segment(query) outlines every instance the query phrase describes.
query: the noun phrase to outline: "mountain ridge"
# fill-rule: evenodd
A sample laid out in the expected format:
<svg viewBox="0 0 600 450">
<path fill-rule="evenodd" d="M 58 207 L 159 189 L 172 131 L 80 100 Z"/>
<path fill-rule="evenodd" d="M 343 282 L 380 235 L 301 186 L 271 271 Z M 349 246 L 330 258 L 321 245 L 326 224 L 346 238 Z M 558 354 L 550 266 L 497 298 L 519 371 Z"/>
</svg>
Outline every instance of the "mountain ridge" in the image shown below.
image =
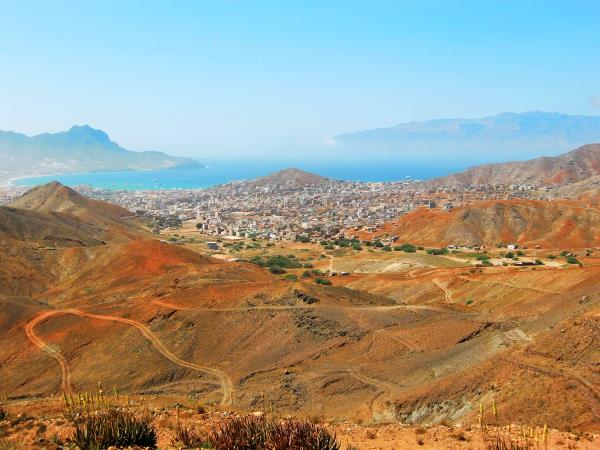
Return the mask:
<svg viewBox="0 0 600 450">
<path fill-rule="evenodd" d="M 525 184 L 548 185 L 563 185 L 581 182 L 594 177 L 600 174 L 600 144 L 587 144 L 563 154 L 552 157 L 541 157 L 523 161 L 515 161 L 503 163 L 495 163 L 479 165 L 471 167 L 462 172 L 429 180 L 424 184 L 429 187 L 452 186 L 450 187 L 478 184 Z"/>
<path fill-rule="evenodd" d="M 569 115 L 560 113 L 534 111 L 521 113 L 502 113 L 497 115 L 471 119 L 438 119 L 426 121 L 401 123 L 390 127 L 370 129 L 338 135 L 332 139 L 338 146 L 374 151 L 383 151 L 409 154 L 416 151 L 422 151 L 429 155 L 452 156 L 463 153 L 472 156 L 485 151 L 492 151 L 503 158 L 510 157 L 518 160 L 524 155 L 531 158 L 540 155 L 554 155 L 593 142 L 600 142 L 600 116 Z"/>
<path fill-rule="evenodd" d="M 130 151 L 111 140 L 107 133 L 87 125 L 75 125 L 67 131 L 52 133 L 43 133 L 29 136 L 11 131 L 0 131 L 0 156 L 3 160 L 7 175 L 37 175 L 76 172 L 80 171 L 85 172 L 107 170 L 152 170 L 203 166 L 191 158 L 175 157 L 156 151 Z"/>
<path fill-rule="evenodd" d="M 431 246 L 464 245 L 478 245 L 495 246 L 501 243 L 505 244 L 514 243 L 525 246 L 552 249 L 592 248 L 600 245 L 600 209 L 581 205 L 577 200 L 555 200 L 550 202 L 541 200 L 511 199 L 513 200 L 486 200 L 455 208 L 450 211 L 435 209 L 419 208 L 399 218 L 396 222 L 386 224 L 378 234 L 397 235 L 400 242 L 410 242 L 416 245 Z M 370 236 L 360 236 L 365 239 Z"/>
</svg>

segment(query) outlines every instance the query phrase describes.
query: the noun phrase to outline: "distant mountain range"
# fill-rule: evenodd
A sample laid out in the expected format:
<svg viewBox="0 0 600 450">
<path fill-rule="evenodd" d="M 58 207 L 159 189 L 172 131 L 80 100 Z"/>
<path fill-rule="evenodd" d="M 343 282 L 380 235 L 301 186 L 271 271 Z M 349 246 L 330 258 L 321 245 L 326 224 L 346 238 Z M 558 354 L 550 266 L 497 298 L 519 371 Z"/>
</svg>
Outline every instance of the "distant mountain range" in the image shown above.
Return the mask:
<svg viewBox="0 0 600 450">
<path fill-rule="evenodd" d="M 419 122 L 402 123 L 393 127 L 374 129 L 339 135 L 333 139 L 338 146 L 373 152 L 382 151 L 395 153 L 400 156 L 428 158 L 434 156 L 449 158 L 456 157 L 461 158 L 465 155 L 478 156 L 480 160 L 497 161 L 510 159 L 523 159 L 544 155 L 555 155 L 583 145 L 600 141 L 600 117 L 541 112 L 527 112 L 525 113 L 505 113 L 494 116 L 477 119 L 444 119 Z"/>
<path fill-rule="evenodd" d="M 595 180 L 600 174 L 600 144 L 589 144 L 581 147 L 564 154 L 553 157 L 543 157 L 525 161 L 519 161 L 503 163 L 478 165 L 470 168 L 463 172 L 427 181 L 426 185 L 434 187 L 495 184 L 515 184 L 548 185 L 558 186 L 584 182 L 588 180 Z"/>
<path fill-rule="evenodd" d="M 25 135 L 8 131 L 0 131 L 0 159 L 3 163 L 0 167 L 1 175 L 4 179 L 9 175 L 48 174 L 110 170 L 142 170 L 190 167 L 202 167 L 199 163 L 189 158 L 173 157 L 161 152 L 151 151 L 136 152 L 127 150 L 112 141 L 104 131 L 85 126 L 73 126 L 69 131 L 56 133 L 45 133 L 29 137 Z"/>
</svg>

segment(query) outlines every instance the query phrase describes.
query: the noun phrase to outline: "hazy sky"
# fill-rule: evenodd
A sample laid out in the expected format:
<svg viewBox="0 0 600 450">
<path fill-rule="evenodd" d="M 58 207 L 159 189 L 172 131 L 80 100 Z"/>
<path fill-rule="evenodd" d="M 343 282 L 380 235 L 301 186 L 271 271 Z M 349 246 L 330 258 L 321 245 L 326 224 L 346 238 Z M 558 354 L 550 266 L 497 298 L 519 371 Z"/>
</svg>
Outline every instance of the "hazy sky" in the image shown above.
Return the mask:
<svg viewBox="0 0 600 450">
<path fill-rule="evenodd" d="M 115 141 L 132 150 L 155 149 L 181 155 L 204 156 L 297 150 L 343 132 L 392 125 L 399 122 L 447 117 L 477 117 L 507 111 L 541 110 L 600 115 L 600 1 L 480 1 L 262 1 L 50 1 L 0 0 L 0 127 L 29 134 L 67 129 L 73 124 L 88 124 L 107 131 Z"/>
</svg>

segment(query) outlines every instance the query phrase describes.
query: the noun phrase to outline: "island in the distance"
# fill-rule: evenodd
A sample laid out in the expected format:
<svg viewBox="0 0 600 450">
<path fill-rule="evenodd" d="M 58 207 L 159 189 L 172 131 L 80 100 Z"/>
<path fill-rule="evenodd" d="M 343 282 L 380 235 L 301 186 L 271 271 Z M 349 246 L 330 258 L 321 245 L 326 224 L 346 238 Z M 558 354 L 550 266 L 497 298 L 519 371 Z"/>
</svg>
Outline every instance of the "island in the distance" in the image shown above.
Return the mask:
<svg viewBox="0 0 600 450">
<path fill-rule="evenodd" d="M 0 131 L 0 158 L 3 162 L 0 171 L 0 181 L 22 176 L 47 175 L 63 173 L 121 170 L 154 170 L 174 168 L 203 168 L 201 164 L 191 158 L 175 157 L 158 151 L 130 151 L 113 142 L 105 132 L 86 125 L 82 126 L 73 126 L 70 130 L 56 133 L 45 133 L 33 136 L 28 136 L 10 131 Z"/>
</svg>

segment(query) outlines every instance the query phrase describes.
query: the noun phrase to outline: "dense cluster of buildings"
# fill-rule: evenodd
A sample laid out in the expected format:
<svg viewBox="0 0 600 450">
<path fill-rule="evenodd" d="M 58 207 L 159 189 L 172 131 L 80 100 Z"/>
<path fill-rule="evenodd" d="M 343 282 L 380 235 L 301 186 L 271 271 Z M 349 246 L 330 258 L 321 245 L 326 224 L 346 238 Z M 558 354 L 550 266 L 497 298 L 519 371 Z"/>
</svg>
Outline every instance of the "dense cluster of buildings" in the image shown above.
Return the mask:
<svg viewBox="0 0 600 450">
<path fill-rule="evenodd" d="M 376 182 L 345 182 L 322 178 L 319 182 L 305 183 L 292 183 L 270 182 L 264 179 L 260 182 L 252 181 L 234 182 L 206 189 L 129 191 L 121 190 L 104 190 L 83 186 L 77 188 L 79 192 L 89 197 L 100 199 L 123 206 L 145 218 L 150 227 L 157 231 L 169 227 L 179 226 L 185 221 L 192 221 L 198 230 L 207 235 L 255 237 L 277 240 L 316 240 L 338 236 L 343 229 L 375 229 L 409 211 L 421 207 L 451 210 L 455 207 L 486 199 L 537 198 L 541 192 L 537 186 L 510 185 L 496 185 L 430 188 L 417 182 L 409 181 L 380 183 Z M 7 204 L 24 191 L 22 187 L 0 190 L 0 203 Z"/>
</svg>

